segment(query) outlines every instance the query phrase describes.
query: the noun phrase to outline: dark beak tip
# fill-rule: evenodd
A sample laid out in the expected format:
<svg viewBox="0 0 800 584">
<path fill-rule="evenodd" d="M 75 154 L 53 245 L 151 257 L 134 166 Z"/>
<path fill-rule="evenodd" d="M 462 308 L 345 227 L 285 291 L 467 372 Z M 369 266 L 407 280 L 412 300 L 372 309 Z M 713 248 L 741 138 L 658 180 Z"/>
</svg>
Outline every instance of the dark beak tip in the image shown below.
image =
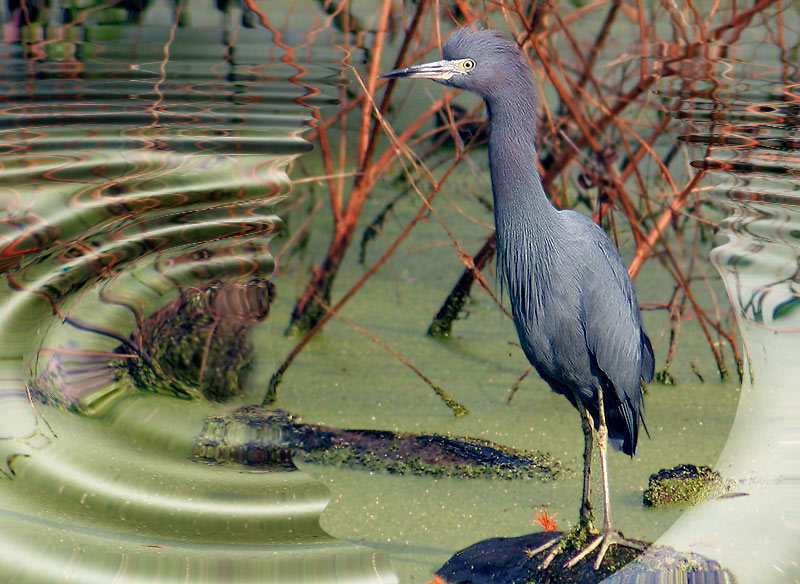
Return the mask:
<svg viewBox="0 0 800 584">
<path fill-rule="evenodd" d="M 378 77 L 380 79 L 389 79 L 403 77 L 403 70 L 395 70 L 379 74 Z"/>
</svg>

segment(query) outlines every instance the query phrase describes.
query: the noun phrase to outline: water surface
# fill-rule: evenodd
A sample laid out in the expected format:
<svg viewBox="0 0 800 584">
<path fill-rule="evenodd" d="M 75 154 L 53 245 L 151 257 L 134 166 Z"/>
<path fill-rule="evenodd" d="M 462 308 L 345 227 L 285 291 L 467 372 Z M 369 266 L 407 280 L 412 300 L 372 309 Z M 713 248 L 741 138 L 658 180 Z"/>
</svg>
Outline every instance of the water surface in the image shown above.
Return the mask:
<svg viewBox="0 0 800 584">
<path fill-rule="evenodd" d="M 681 101 L 677 117 L 683 120 L 681 140 L 695 145 L 693 166 L 705 172 L 703 184 L 709 187 L 710 200 L 727 214 L 719 226 L 718 245 L 711 251 L 711 259 L 723 278 L 742 337 L 744 361 L 741 395 L 731 433 L 715 466 L 728 483 L 717 494 L 685 514 L 656 542 L 687 552 L 700 553 L 717 560 L 743 582 L 794 582 L 800 575 L 796 559 L 800 543 L 797 515 L 800 471 L 796 449 L 798 443 L 797 352 L 800 347 L 800 279 L 800 183 L 797 176 L 800 169 L 800 96 L 796 49 L 781 49 L 781 42 L 727 47 L 727 55 L 700 55 L 684 64 L 680 80 L 667 94 Z"/>
<path fill-rule="evenodd" d="M 212 417 L 247 402 L 244 372 L 252 365 L 252 347 L 243 340 L 252 325 L 267 318 L 272 293 L 270 239 L 283 227 L 274 206 L 289 194 L 288 163 L 311 147 L 302 137 L 314 109 L 333 102 L 318 89 L 331 75 L 330 58 L 307 48 L 301 58 L 292 54 L 293 45 L 305 42 L 301 32 L 270 30 L 229 21 L 208 2 L 184 12 L 158 7 L 148 12 L 146 25 L 132 25 L 136 16 L 116 8 L 7 13 L 0 48 L 0 191 L 3 212 L 0 227 L 0 360 L 3 402 L 0 443 L 0 521 L 3 535 L 0 570 L 4 582 L 262 582 L 393 581 L 385 555 L 334 538 L 320 528 L 319 517 L 329 498 L 327 488 L 291 465 L 286 435 L 277 430 L 263 437 L 271 455 L 255 468 L 215 463 L 196 448 Z M 248 430 L 231 422 L 231 434 Z M 196 16 L 202 25 L 187 25 Z"/>
</svg>

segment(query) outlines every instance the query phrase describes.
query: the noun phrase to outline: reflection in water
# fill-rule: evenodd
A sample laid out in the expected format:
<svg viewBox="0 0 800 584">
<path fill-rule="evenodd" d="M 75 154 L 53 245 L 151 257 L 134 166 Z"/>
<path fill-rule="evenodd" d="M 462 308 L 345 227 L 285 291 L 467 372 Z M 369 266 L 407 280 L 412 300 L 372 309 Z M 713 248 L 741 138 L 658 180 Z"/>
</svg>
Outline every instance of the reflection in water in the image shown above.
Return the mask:
<svg viewBox="0 0 800 584">
<path fill-rule="evenodd" d="M 194 398 L 204 397 L 219 403 L 243 395 L 248 374 L 253 360 L 253 349 L 249 335 L 251 327 L 267 317 L 274 292 L 272 283 L 263 279 L 254 279 L 244 282 L 211 282 L 207 284 L 183 289 L 179 297 L 154 313 L 131 335 L 131 345 L 135 350 L 134 355 L 126 354 L 127 345 L 120 347 L 122 356 L 121 365 L 141 390 L 162 390 L 169 394 Z"/>
<path fill-rule="evenodd" d="M 712 251 L 712 260 L 723 278 L 741 331 L 745 357 L 743 385 L 737 413 L 728 442 L 716 466 L 726 481 L 725 490 L 684 515 L 656 542 L 687 552 L 698 552 L 721 562 L 741 582 L 797 582 L 800 572 L 796 559 L 800 544 L 800 460 L 796 454 L 800 439 L 800 394 L 796 391 L 800 372 L 800 135 L 800 78 L 797 61 L 786 53 L 772 54 L 779 44 L 750 47 L 740 51 L 730 48 L 730 59 L 710 58 L 687 62 L 681 85 L 671 97 L 682 99 L 680 117 L 688 121 L 683 141 L 701 145 L 694 166 L 705 171 L 711 184 L 711 197 L 729 215 L 720 226 L 720 245 Z M 755 63 L 775 63 L 775 67 L 760 66 Z"/>
<path fill-rule="evenodd" d="M 269 238 L 281 228 L 272 207 L 288 193 L 287 163 L 310 147 L 301 137 L 312 107 L 329 101 L 312 88 L 327 74 L 325 67 L 294 63 L 265 30 L 231 27 L 219 43 L 220 31 L 189 28 L 96 26 L 104 11 L 48 11 L 51 26 L 58 15 L 81 24 L 48 29 L 18 24 L 43 17 L 17 8 L 4 23 L 0 57 L 0 265 L 3 277 L 0 292 L 0 534 L 0 575 L 3 582 L 379 582 L 395 582 L 384 555 L 331 538 L 318 524 L 329 495 L 324 487 L 297 470 L 287 457 L 286 436 L 276 429 L 274 452 L 252 466 L 211 464 L 194 448 L 199 436 L 210 445 L 214 428 L 206 422 L 247 401 L 246 373 L 252 357 L 248 329 L 267 317 L 273 292 Z M 142 15 L 134 10 L 124 18 L 135 23 Z M 112 6 L 104 18 L 120 17 Z"/>
</svg>

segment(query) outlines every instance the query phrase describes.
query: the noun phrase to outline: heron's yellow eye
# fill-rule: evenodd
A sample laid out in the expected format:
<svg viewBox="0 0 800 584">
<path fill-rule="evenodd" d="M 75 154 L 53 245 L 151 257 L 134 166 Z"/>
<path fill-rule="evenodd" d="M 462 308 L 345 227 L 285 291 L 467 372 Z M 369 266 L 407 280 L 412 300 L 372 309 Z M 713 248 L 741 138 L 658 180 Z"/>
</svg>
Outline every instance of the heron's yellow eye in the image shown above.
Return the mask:
<svg viewBox="0 0 800 584">
<path fill-rule="evenodd" d="M 475 66 L 475 61 L 471 59 L 465 59 L 462 63 L 462 67 L 464 71 L 468 71 L 472 70 Z"/>
</svg>

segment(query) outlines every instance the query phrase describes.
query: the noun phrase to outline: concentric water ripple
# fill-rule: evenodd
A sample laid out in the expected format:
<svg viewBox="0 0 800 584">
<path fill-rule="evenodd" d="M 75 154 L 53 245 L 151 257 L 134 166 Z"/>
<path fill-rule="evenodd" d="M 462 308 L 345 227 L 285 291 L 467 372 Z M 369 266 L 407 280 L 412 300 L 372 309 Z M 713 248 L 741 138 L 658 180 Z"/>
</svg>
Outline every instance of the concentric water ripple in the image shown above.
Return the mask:
<svg viewBox="0 0 800 584">
<path fill-rule="evenodd" d="M 385 555 L 335 540 L 319 528 L 319 517 L 328 500 L 327 490 L 292 466 L 281 424 L 254 438 L 246 422 L 236 429 L 236 418 L 218 440 L 209 419 L 247 404 L 246 372 L 252 361 L 249 328 L 268 317 L 273 264 L 268 241 L 282 226 L 273 206 L 290 192 L 286 164 L 310 147 L 302 138 L 312 108 L 331 101 L 314 88 L 332 74 L 324 62 L 294 63 L 265 30 L 239 29 L 230 37 L 196 28 L 85 28 L 58 41 L 0 43 L 0 370 L 0 538 L 0 580 L 7 582 L 393 582 Z M 265 457 L 249 466 L 214 463 L 210 450 L 238 447 L 235 437 L 267 444 Z"/>
</svg>

